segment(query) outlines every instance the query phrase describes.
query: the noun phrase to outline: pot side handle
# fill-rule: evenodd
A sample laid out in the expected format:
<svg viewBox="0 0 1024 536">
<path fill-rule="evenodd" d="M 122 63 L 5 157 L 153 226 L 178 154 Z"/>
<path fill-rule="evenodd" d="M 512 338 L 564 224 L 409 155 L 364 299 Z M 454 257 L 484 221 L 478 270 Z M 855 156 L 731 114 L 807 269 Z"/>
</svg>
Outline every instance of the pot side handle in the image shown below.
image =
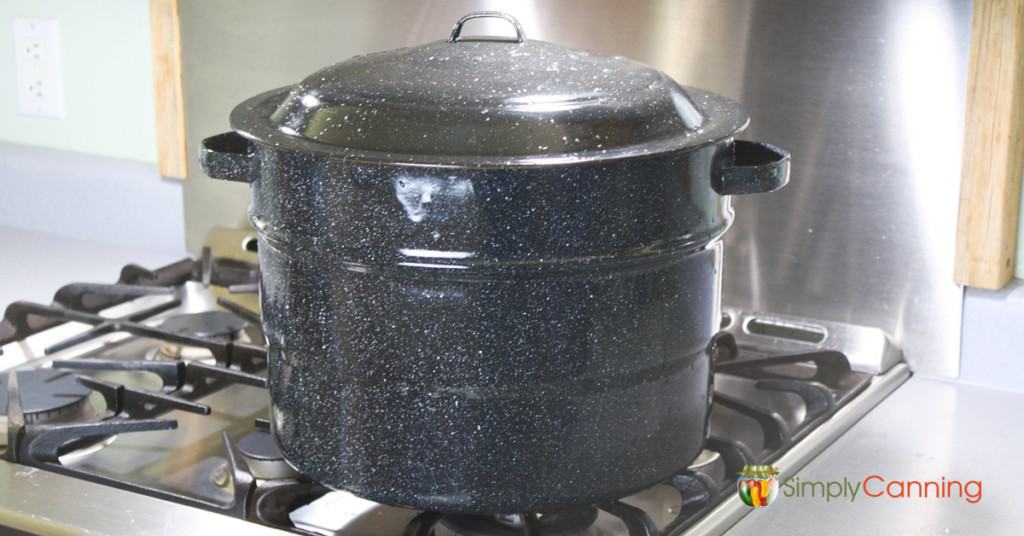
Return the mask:
<svg viewBox="0 0 1024 536">
<path fill-rule="evenodd" d="M 251 183 L 255 177 L 256 151 L 253 142 L 247 139 L 236 132 L 228 132 L 205 138 L 201 143 L 199 158 L 199 162 L 205 174 L 214 179 Z"/>
<path fill-rule="evenodd" d="M 733 195 L 770 192 L 780 189 L 789 182 L 790 154 L 783 149 L 769 144 L 742 140 L 734 140 L 734 158 L 732 163 L 722 168 L 712 179 L 712 188 L 721 195 Z"/>
</svg>

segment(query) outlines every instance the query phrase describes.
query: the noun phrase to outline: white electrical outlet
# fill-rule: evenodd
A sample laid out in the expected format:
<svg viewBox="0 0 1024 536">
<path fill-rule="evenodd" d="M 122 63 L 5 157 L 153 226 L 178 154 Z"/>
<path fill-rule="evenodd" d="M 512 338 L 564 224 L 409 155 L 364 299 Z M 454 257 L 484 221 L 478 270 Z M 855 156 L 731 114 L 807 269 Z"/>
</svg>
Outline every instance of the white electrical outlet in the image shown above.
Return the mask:
<svg viewBox="0 0 1024 536">
<path fill-rule="evenodd" d="M 61 70 L 59 30 L 58 20 L 14 18 L 14 29 L 16 76 L 18 109 L 21 114 L 57 118 L 64 118 L 64 103 Z"/>
</svg>

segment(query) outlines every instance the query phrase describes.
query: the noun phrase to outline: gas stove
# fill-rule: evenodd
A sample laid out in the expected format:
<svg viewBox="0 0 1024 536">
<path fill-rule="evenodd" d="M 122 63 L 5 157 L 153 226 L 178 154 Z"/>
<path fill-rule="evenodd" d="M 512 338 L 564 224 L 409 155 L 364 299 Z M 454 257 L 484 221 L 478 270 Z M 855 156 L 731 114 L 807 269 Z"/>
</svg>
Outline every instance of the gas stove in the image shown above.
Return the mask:
<svg viewBox="0 0 1024 536">
<path fill-rule="evenodd" d="M 624 535 L 721 534 L 750 510 L 736 492 L 737 474 L 748 464 L 772 464 L 786 475 L 797 471 L 910 376 L 899 350 L 883 332 L 873 328 L 726 308 L 713 346 L 715 378 L 709 437 L 699 457 L 667 481 L 614 502 L 555 512 L 469 516 L 420 511 L 378 504 L 327 488 L 302 475 L 284 461 L 269 433 L 265 351 L 256 292 L 259 272 L 253 253 L 233 251 L 226 257 L 207 248 L 200 259 L 187 259 L 156 270 L 127 265 L 115 284 L 72 283 L 58 290 L 51 305 L 18 302 L 9 306 L 0 325 L 0 424 L 8 432 L 1 435 L 0 524 L 40 533 L 70 528 L 92 533 L 123 533 L 129 523 L 134 531 L 152 533 L 213 530 L 265 533 L 364 535 Z"/>
</svg>

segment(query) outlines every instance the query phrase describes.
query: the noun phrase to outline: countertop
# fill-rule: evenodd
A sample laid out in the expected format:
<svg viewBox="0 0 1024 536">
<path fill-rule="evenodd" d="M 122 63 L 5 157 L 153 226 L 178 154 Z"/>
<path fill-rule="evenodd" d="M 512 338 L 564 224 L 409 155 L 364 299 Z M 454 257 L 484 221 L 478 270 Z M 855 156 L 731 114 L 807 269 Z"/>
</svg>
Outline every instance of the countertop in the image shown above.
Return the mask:
<svg viewBox="0 0 1024 536">
<path fill-rule="evenodd" d="M 878 475 L 888 481 L 982 480 L 982 498 L 974 505 L 958 497 L 937 499 L 866 497 L 862 488 L 854 500 L 786 497 L 782 485 L 778 498 L 768 506 L 752 511 L 728 531 L 728 536 L 761 536 L 765 534 L 812 535 L 898 534 L 903 535 L 984 535 L 1017 534 L 1024 525 L 1024 508 L 1020 507 L 1022 462 L 1020 445 L 1024 438 L 1024 394 L 996 390 L 915 376 L 904 384 L 796 475 L 787 474 L 785 467 L 780 467 L 780 481 L 792 475 L 803 481 L 843 481 L 844 476 L 856 485 L 869 476 Z M 869 490 L 875 493 L 882 487 L 877 479 L 869 482 Z"/>
<path fill-rule="evenodd" d="M 54 294 L 60 287 L 71 282 L 114 283 L 118 278 L 123 265 L 134 263 L 149 268 L 158 268 L 189 256 L 185 250 L 164 249 L 148 249 L 93 242 L 52 234 L 0 226 L 0 312 L 13 301 L 32 301 L 50 305 Z"/>
<path fill-rule="evenodd" d="M 894 534 L 926 535 L 1011 534 L 1024 527 L 1024 508 L 1020 508 L 1021 444 L 1024 435 L 1024 395 L 917 376 L 908 381 L 796 475 L 790 475 L 781 466 L 782 477 L 797 476 L 803 481 L 842 481 L 844 477 L 857 484 L 870 474 L 890 480 L 982 480 L 982 499 L 974 505 L 960 498 L 922 499 L 868 498 L 861 489 L 855 500 L 785 497 L 782 493 L 770 506 L 752 511 L 727 533 L 731 536 L 760 536 L 764 534 L 813 535 Z M 139 249 L 92 243 L 48 234 L 0 227 L 0 308 L 17 299 L 49 303 L 58 287 L 73 281 L 115 282 L 122 266 L 133 262 L 153 269 L 188 256 L 184 251 Z"/>
</svg>

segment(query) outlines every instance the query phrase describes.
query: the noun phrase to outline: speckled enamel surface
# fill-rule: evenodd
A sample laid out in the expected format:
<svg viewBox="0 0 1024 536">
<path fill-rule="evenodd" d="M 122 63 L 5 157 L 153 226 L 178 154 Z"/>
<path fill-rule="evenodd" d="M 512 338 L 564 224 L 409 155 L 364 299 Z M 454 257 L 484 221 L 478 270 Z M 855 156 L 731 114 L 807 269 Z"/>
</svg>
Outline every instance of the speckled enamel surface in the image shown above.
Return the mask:
<svg viewBox="0 0 1024 536">
<path fill-rule="evenodd" d="M 261 236 L 262 298 L 271 362 L 274 432 L 287 459 L 320 482 L 383 502 L 443 511 L 510 512 L 543 510 L 615 497 L 650 484 L 685 466 L 703 445 L 709 369 L 705 348 L 717 328 L 721 252 L 717 241 L 732 219 L 727 199 L 715 194 L 708 178 L 729 142 L 693 151 L 632 161 L 524 170 L 487 170 L 365 165 L 260 146 L 260 174 L 253 186 L 251 217 Z"/>
<path fill-rule="evenodd" d="M 721 237 L 733 219 L 728 197 L 717 194 L 711 183 L 735 162 L 733 135 L 747 125 L 743 110 L 723 97 L 679 85 L 661 73 L 619 57 L 603 57 L 539 42 L 438 42 L 355 58 L 319 71 L 296 86 L 264 93 L 239 105 L 231 115 L 237 133 L 211 137 L 204 142 L 203 168 L 219 178 L 252 182 L 251 220 L 260 237 L 263 312 L 269 351 L 274 434 L 286 459 L 319 482 L 382 502 L 448 512 L 510 512 L 543 511 L 619 497 L 673 475 L 695 457 L 704 442 L 711 373 L 706 348 L 720 320 Z"/>
</svg>

